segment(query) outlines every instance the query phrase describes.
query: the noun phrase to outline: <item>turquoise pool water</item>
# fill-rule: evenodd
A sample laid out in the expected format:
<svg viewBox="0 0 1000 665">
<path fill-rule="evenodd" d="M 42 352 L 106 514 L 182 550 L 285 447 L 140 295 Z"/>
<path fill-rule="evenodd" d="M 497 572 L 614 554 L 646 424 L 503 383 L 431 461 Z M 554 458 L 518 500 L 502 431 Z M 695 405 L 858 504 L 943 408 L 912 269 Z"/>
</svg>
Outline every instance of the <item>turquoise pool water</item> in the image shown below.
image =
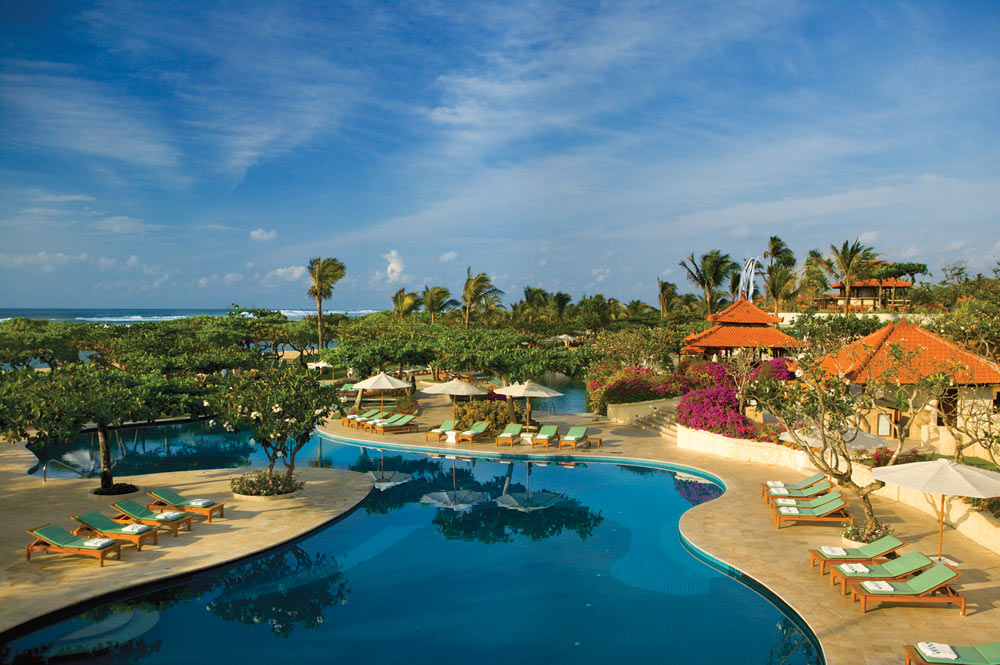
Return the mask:
<svg viewBox="0 0 1000 665">
<path fill-rule="evenodd" d="M 0 645 L 2 662 L 181 663 L 230 663 L 361 662 L 418 664 L 457 661 L 468 663 L 784 663 L 798 665 L 822 662 L 812 636 L 768 598 L 696 559 L 682 546 L 677 527 L 679 516 L 693 505 L 718 496 L 722 489 L 695 477 L 657 469 L 601 463 L 562 465 L 437 458 L 317 440 L 300 462 L 409 476 L 408 481 L 374 493 L 349 516 L 300 540 L 245 561 L 75 610 L 71 615 Z M 456 490 L 469 508 L 459 512 L 427 502 L 429 494 Z M 170 547 L 196 546 L 186 534 L 163 545 Z M 526 513 L 500 504 L 534 508 Z M 88 565 L 67 560 L 58 565 Z"/>
</svg>

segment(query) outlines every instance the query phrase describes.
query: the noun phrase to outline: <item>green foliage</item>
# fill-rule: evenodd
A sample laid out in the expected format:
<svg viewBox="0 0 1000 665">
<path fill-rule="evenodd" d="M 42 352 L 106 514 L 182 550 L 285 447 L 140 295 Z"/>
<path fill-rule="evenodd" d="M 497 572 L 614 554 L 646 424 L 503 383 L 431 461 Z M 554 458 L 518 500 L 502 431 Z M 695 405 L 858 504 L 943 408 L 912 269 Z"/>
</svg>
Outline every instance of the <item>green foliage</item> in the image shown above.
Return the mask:
<svg viewBox="0 0 1000 665">
<path fill-rule="evenodd" d="M 395 398 L 394 407 L 393 412 L 399 414 L 416 414 L 418 407 L 418 402 L 410 395 L 403 394 Z"/>
<path fill-rule="evenodd" d="M 79 361 L 79 351 L 74 342 L 73 332 L 80 327 L 73 324 L 43 320 L 35 320 L 24 318 L 13 318 L 0 322 L 0 365 L 8 365 L 14 369 L 24 369 L 35 363 L 43 363 L 54 369 L 60 364 Z"/>
<path fill-rule="evenodd" d="M 473 400 L 466 402 L 458 403 L 456 407 L 457 429 L 468 429 L 474 422 L 485 421 L 491 424 L 489 428 L 494 433 L 502 431 L 510 422 L 523 422 L 524 414 L 520 401 L 514 400 L 512 405 L 513 409 L 513 420 L 510 419 L 510 411 L 511 405 L 508 401 L 490 400 Z"/>
<path fill-rule="evenodd" d="M 859 316 L 852 313 L 840 315 L 821 316 L 810 311 L 799 316 L 788 330 L 789 334 L 800 340 L 811 341 L 833 348 L 847 344 L 875 332 L 885 326 L 878 317 L 871 315 Z"/>
<path fill-rule="evenodd" d="M 303 488 L 305 484 L 304 481 L 298 481 L 286 475 L 273 475 L 261 470 L 257 469 L 243 473 L 239 476 L 230 479 L 231 491 L 237 494 L 252 496 L 271 496 L 291 493 Z"/>
</svg>

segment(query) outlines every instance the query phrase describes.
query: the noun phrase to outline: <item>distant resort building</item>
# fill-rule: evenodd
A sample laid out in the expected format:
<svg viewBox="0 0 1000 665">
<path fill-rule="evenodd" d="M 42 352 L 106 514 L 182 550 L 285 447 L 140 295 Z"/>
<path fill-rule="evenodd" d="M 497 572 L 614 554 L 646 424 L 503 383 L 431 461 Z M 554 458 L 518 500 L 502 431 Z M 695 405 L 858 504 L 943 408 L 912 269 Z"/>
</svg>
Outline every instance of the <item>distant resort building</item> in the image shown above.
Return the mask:
<svg viewBox="0 0 1000 665">
<path fill-rule="evenodd" d="M 879 279 L 875 278 L 853 281 L 850 290 L 850 303 L 851 311 L 860 312 L 886 309 L 891 310 L 902 310 L 910 305 L 910 290 L 914 283 L 894 278 Z M 815 304 L 820 309 L 842 309 L 846 299 L 846 290 L 842 281 L 831 285 L 831 289 L 837 289 L 837 293 L 828 293 L 816 299 Z"/>
<path fill-rule="evenodd" d="M 801 345 L 797 340 L 774 327 L 781 322 L 782 318 L 767 314 L 743 297 L 721 312 L 708 316 L 707 321 L 716 324 L 701 333 L 693 333 L 685 338 L 682 354 L 695 355 L 702 355 L 708 358 L 729 356 L 737 349 L 751 349 L 766 348 L 773 357 L 786 355 L 788 351 Z"/>
</svg>

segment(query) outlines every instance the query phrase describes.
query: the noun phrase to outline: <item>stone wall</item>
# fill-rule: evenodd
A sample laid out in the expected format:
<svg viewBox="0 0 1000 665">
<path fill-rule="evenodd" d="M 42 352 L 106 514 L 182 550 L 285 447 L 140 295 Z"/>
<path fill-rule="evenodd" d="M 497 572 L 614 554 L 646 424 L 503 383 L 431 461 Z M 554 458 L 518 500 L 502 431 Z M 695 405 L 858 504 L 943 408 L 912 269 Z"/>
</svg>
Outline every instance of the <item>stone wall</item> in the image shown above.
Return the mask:
<svg viewBox="0 0 1000 665">
<path fill-rule="evenodd" d="M 681 398 L 670 398 L 622 404 L 607 404 L 607 416 L 611 421 L 623 424 L 632 424 L 639 418 L 650 414 L 658 409 L 675 412 Z"/>
<path fill-rule="evenodd" d="M 802 474 L 810 475 L 817 472 L 806 453 L 783 446 L 762 442 L 730 438 L 708 432 L 677 425 L 677 446 L 683 449 L 754 463 L 771 464 L 783 466 Z M 1000 555 L 1000 520 L 989 514 L 976 510 L 958 497 L 945 497 L 945 520 L 947 524 L 973 541 Z M 936 519 L 939 517 L 940 497 L 905 489 L 892 485 L 887 485 L 873 494 L 881 498 L 910 506 Z M 871 468 L 854 463 L 852 478 L 860 487 L 872 482 Z"/>
</svg>

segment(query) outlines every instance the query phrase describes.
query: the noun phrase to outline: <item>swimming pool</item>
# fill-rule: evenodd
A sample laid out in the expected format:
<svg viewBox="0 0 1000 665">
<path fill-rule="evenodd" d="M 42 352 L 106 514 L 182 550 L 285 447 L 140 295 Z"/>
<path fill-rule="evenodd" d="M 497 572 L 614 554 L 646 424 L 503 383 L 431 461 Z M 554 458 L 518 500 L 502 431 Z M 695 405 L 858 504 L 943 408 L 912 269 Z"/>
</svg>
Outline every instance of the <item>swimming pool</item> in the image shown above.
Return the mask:
<svg viewBox="0 0 1000 665">
<path fill-rule="evenodd" d="M 470 663 L 606 663 L 611 662 L 822 663 L 813 636 L 771 600 L 694 558 L 682 545 L 677 526 L 680 515 L 691 506 L 718 496 L 722 489 L 695 476 L 644 467 L 589 462 L 573 466 L 479 459 L 446 459 L 317 440 L 311 461 L 316 465 L 408 474 L 408 481 L 373 493 L 354 513 L 291 544 L 244 561 L 88 607 L 77 614 L 16 638 L 2 647 L 3 662 L 42 662 L 61 653 L 77 662 L 123 663 L 324 662 L 329 660 L 419 664 L 458 660 Z M 456 512 L 424 498 L 448 490 L 459 492 L 468 509 Z"/>
</svg>

